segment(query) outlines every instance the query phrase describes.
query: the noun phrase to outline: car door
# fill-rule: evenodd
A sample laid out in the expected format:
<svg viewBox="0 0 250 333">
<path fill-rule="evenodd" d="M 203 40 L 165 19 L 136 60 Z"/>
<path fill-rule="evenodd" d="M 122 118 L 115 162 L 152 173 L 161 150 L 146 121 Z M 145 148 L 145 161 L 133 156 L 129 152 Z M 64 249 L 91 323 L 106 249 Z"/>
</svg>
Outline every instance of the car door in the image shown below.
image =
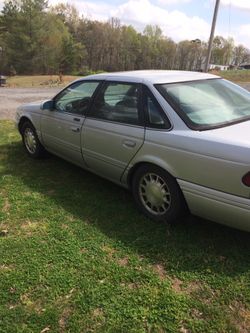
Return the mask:
<svg viewBox="0 0 250 333">
<path fill-rule="evenodd" d="M 119 181 L 125 169 L 129 162 L 136 154 L 143 144 L 144 140 L 144 120 L 141 105 L 141 84 L 122 82 L 112 82 L 106 81 L 100 89 L 95 99 L 83 125 L 82 148 L 85 161 L 90 169 L 103 176 L 114 181 Z"/>
<path fill-rule="evenodd" d="M 74 83 L 62 91 L 54 98 L 53 109 L 51 110 L 43 110 L 41 121 L 42 140 L 45 147 L 50 151 L 70 161 L 82 166 L 85 166 L 81 151 L 81 129 L 85 118 L 85 114 L 91 102 L 91 99 L 99 83 L 98 81 L 80 81 Z"/>
</svg>

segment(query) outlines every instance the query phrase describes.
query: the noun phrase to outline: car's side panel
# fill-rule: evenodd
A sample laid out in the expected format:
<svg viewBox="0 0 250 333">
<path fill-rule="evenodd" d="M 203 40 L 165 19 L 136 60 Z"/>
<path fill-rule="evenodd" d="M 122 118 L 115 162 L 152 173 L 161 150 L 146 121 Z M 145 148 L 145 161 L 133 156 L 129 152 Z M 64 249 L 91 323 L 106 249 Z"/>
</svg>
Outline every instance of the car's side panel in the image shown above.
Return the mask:
<svg viewBox="0 0 250 333">
<path fill-rule="evenodd" d="M 85 117 L 68 113 L 56 111 L 43 110 L 41 121 L 42 143 L 48 150 L 69 160 L 79 165 L 85 166 L 81 150 L 81 130 Z"/>
<path fill-rule="evenodd" d="M 19 109 L 17 110 L 16 119 L 17 126 L 18 126 L 23 122 L 24 118 L 29 120 L 33 125 L 35 128 L 39 139 L 41 140 L 40 120 L 41 116 L 41 105 L 37 104 L 30 104 L 24 107 L 22 106 L 21 108 L 23 109 Z"/>
<path fill-rule="evenodd" d="M 217 191 L 194 184 L 181 180 L 177 180 L 183 193 L 191 213 L 198 216 L 215 221 L 216 222 L 247 231 L 250 231 L 250 199 L 243 198 Z"/>
<path fill-rule="evenodd" d="M 250 189 L 243 185 L 241 180 L 243 175 L 249 171 L 250 167 L 250 163 L 241 163 L 229 158 L 231 154 L 225 155 L 225 149 L 232 150 L 234 148 L 218 143 L 215 148 L 214 143 L 208 142 L 191 136 L 185 135 L 185 132 L 172 130 L 168 132 L 146 129 L 145 140 L 144 144 L 142 148 L 131 162 L 123 177 L 123 182 L 126 182 L 126 177 L 131 167 L 138 163 L 145 162 L 156 164 L 169 172 L 173 176 L 180 179 L 206 187 L 244 197 L 250 198 Z M 242 154 L 247 155 L 249 152 L 247 148 L 242 148 Z"/>
<path fill-rule="evenodd" d="M 83 133 L 81 141 L 83 155 L 88 167 L 96 173 L 104 177 L 116 182 L 119 180 L 127 165 L 143 144 L 144 138 L 144 128 L 139 126 L 135 126 L 122 124 L 100 120 L 98 119 L 86 118 L 83 128 Z"/>
</svg>

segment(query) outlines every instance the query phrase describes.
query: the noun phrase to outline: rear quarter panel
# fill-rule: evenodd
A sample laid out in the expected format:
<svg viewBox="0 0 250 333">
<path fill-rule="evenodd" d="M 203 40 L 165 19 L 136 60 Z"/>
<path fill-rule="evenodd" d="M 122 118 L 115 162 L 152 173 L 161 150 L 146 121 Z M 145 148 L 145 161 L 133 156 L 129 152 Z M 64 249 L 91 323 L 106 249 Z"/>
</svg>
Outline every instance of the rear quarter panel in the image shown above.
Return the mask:
<svg viewBox="0 0 250 333">
<path fill-rule="evenodd" d="M 147 162 L 155 164 L 166 170 L 174 177 L 180 179 L 209 188 L 228 193 L 248 198 L 250 197 L 250 189 L 244 185 L 241 180 L 244 174 L 250 170 L 250 159 L 249 148 L 245 147 L 236 147 L 231 144 L 217 143 L 202 139 L 200 132 L 173 130 L 169 132 L 146 129 L 144 145 L 129 165 L 130 168 L 136 164 L 142 162 Z"/>
</svg>

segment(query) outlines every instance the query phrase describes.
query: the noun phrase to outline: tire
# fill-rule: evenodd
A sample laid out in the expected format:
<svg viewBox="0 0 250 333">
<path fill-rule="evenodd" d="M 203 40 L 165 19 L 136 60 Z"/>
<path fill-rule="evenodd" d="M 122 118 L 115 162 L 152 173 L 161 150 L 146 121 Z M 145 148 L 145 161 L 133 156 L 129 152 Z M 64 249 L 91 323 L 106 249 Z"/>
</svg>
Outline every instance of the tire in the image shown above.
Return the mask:
<svg viewBox="0 0 250 333">
<path fill-rule="evenodd" d="M 43 157 L 45 154 L 45 150 L 41 143 L 40 142 L 35 129 L 33 125 L 29 121 L 25 121 L 21 128 L 21 132 L 23 144 L 26 151 L 29 157 L 36 159 Z"/>
<path fill-rule="evenodd" d="M 186 204 L 182 193 L 175 179 L 168 173 L 164 170 L 156 166 L 146 164 L 136 169 L 132 182 L 132 190 L 135 201 L 139 209 L 142 213 L 156 222 L 166 222 L 171 224 L 177 221 L 186 211 Z"/>
</svg>

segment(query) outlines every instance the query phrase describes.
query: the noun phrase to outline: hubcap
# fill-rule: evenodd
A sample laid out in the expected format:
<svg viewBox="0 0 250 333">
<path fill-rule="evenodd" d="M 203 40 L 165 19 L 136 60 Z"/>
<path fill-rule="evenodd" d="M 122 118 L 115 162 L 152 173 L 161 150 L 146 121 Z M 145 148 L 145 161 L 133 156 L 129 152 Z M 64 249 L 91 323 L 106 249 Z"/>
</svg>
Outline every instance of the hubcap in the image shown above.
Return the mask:
<svg viewBox="0 0 250 333">
<path fill-rule="evenodd" d="M 140 181 L 139 186 L 139 193 L 141 201 L 146 209 L 151 213 L 155 215 L 161 215 L 165 214 L 168 210 L 170 206 L 171 200 L 171 196 L 167 185 L 163 178 L 156 174 L 152 173 L 148 173 L 143 176 Z"/>
<path fill-rule="evenodd" d="M 24 142 L 26 147 L 29 152 L 29 153 L 34 154 L 36 150 L 37 146 L 37 144 L 35 136 L 33 130 L 29 128 L 26 128 L 24 134 Z"/>
</svg>

